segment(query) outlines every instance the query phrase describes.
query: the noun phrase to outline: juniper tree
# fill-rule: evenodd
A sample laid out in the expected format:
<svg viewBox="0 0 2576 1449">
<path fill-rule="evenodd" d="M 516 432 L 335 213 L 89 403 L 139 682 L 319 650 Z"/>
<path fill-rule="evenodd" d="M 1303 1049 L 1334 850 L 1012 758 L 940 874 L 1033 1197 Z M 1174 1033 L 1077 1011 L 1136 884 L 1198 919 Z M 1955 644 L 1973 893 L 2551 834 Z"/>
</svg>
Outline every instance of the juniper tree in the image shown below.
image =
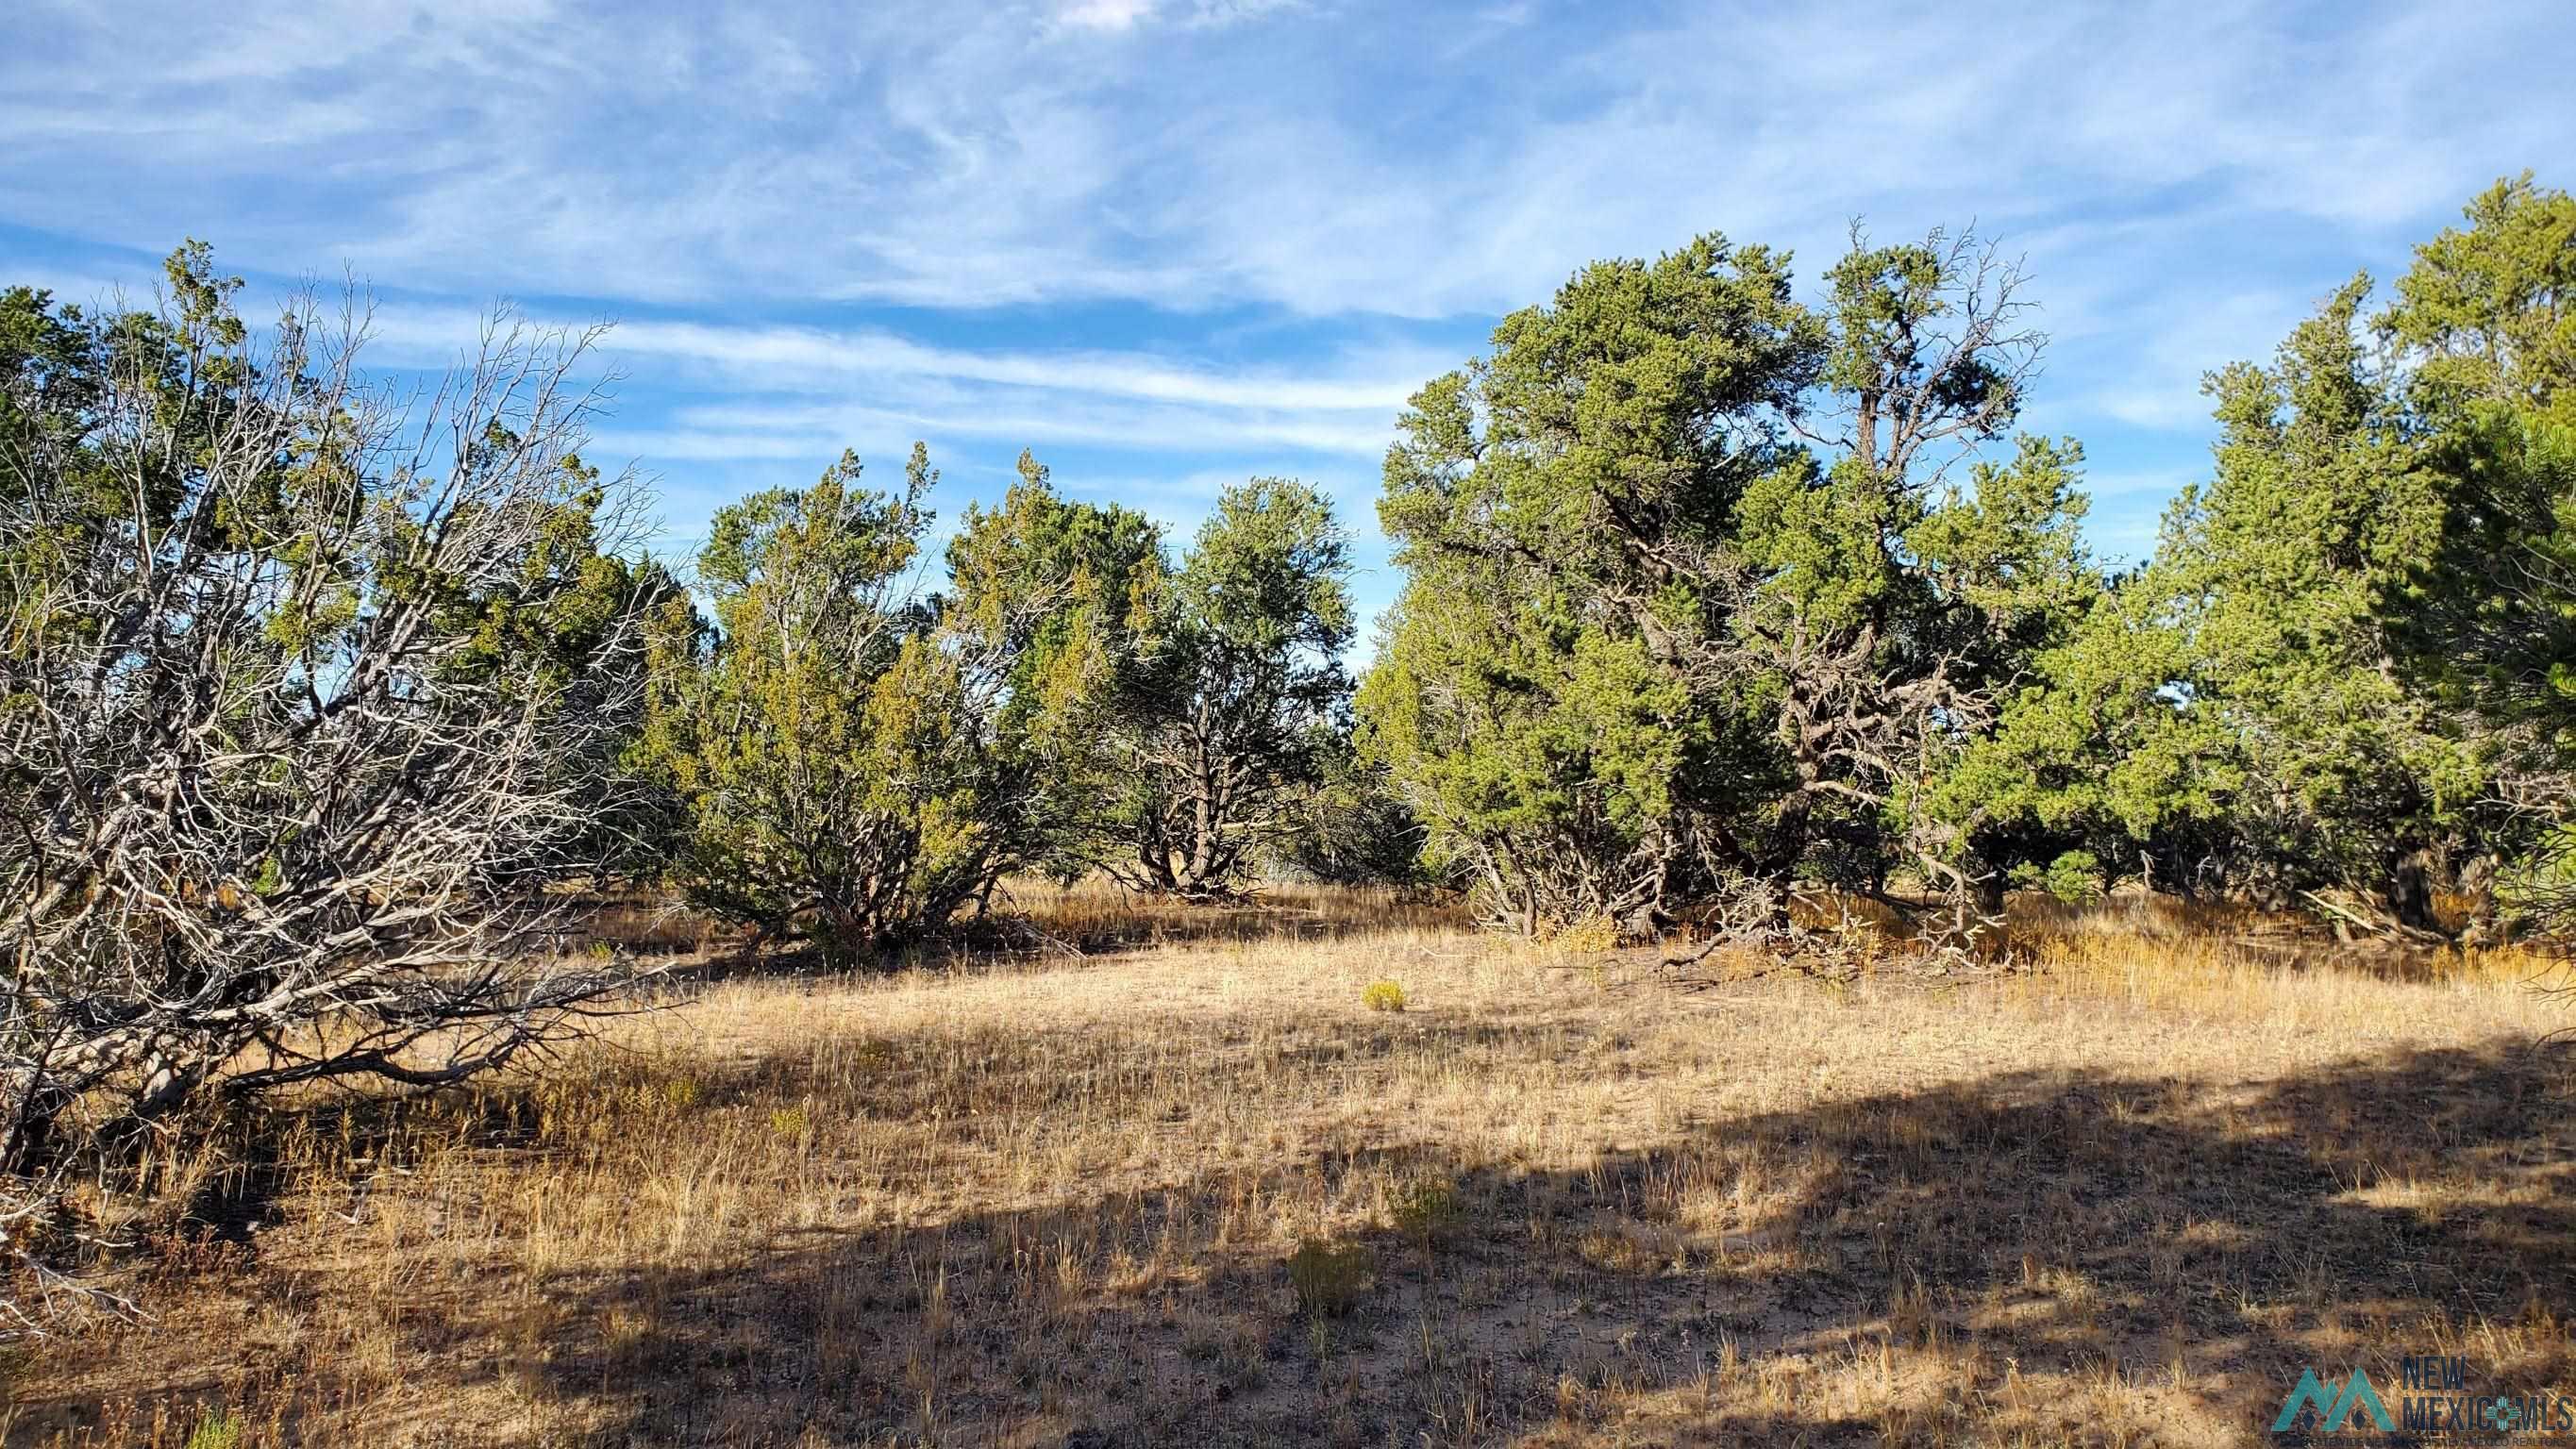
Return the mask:
<svg viewBox="0 0 2576 1449">
<path fill-rule="evenodd" d="M 1258 478 L 1227 488 L 1156 603 L 1152 642 L 1127 684 L 1118 722 L 1128 786 L 1114 801 L 1110 827 L 1119 845 L 1102 859 L 1123 881 L 1150 890 L 1202 897 L 1228 891 L 1293 824 L 1299 793 L 1320 783 L 1342 735 L 1350 682 L 1341 657 L 1356 627 L 1348 590 L 1348 545 L 1325 496 L 1307 485 L 1279 478 Z"/>
<path fill-rule="evenodd" d="M 937 925 L 984 890 L 1005 861 L 1006 834 L 997 823 L 997 776 L 960 658 L 935 635 L 936 608 L 911 581 L 930 516 L 923 502 L 936 476 L 916 444 L 899 492 L 866 489 L 857 457 L 847 453 L 810 488 L 766 490 L 717 512 L 697 562 L 697 584 L 714 608 L 703 621 L 687 599 L 671 600 L 657 630 L 653 704 L 644 752 L 685 808 L 687 845 L 674 873 L 694 901 L 772 936 L 802 935 L 836 963 Z"/>
<path fill-rule="evenodd" d="M 2042 678 L 2015 707 L 1973 782 L 1998 787 L 1982 808 L 2002 817 L 2021 809 L 2062 826 L 2090 810 L 2109 810 L 2152 860 L 2152 842 L 2179 833 L 2204 843 L 2199 859 L 2172 863 L 2201 882 L 2283 907 L 2308 903 L 2314 891 L 2347 886 L 2387 898 L 2408 927 L 2430 927 L 2424 854 L 2461 827 L 2485 780 L 2475 753 L 2448 736 L 2431 704 L 2402 681 L 2377 611 L 2381 594 L 2431 543 L 2439 514 L 2354 331 L 2367 280 L 2355 280 L 2290 336 L 2269 368 L 2240 362 L 2209 378 L 2221 432 L 2213 479 L 2175 501 L 2153 562 L 2091 619 L 2086 638 L 2042 660 Z"/>
<path fill-rule="evenodd" d="M 941 631 L 964 663 L 998 776 L 991 790 L 1000 860 L 1008 867 L 1036 869 L 1067 878 L 1081 873 L 1102 857 L 1104 832 L 1115 833 L 1102 804 L 1119 799 L 1135 783 L 1122 742 L 1143 652 L 1150 647 L 1168 583 L 1159 532 L 1134 509 L 1066 499 L 1053 490 L 1047 469 L 1025 452 L 1018 463 L 1019 478 L 996 509 L 969 506 L 948 553 L 950 587 L 940 606 Z"/>
<path fill-rule="evenodd" d="M 2428 892 L 2436 867 L 2471 852 L 2531 844 L 2533 818 L 2553 819 L 2569 715 L 2558 713 L 2576 579 L 2565 520 L 2576 515 L 2560 386 L 2576 354 L 2556 301 L 2571 273 L 2576 220 L 2564 198 L 2525 181 L 2500 184 L 2470 205 L 2471 230 L 2447 233 L 2423 249 L 2374 329 L 2391 348 L 2374 354 L 2360 322 L 2371 283 L 2355 277 L 2285 339 L 2269 366 L 2238 362 L 2207 379 L 2220 429 L 2211 482 L 2187 490 L 2170 511 L 2156 557 L 2042 667 L 1952 786 L 1951 809 L 2025 822 L 2067 841 L 2113 836 L 2161 886 L 2216 885 L 2274 905 L 2321 905 L 2332 888 L 2376 899 L 2398 928 L 2438 931 Z"/>
<path fill-rule="evenodd" d="M 2466 229 L 2448 229 L 2421 248 L 2375 325 L 2405 366 L 2402 388 L 2424 478 L 2440 500 L 2439 536 L 2427 555 L 2383 592 L 2383 608 L 2408 675 L 2493 751 L 2497 789 L 2486 819 L 2492 842 L 2525 855 L 2515 892 L 2555 930 L 2576 921 L 2576 891 L 2568 887 L 2567 811 L 2576 793 L 2576 299 L 2576 198 L 2534 184 L 2528 173 L 2484 191 L 2465 208 Z"/>
<path fill-rule="evenodd" d="M 2016 274 L 1968 239 L 1935 235 L 1920 245 L 1855 249 L 1831 271 L 1824 308 L 1794 300 L 1786 256 L 1708 236 L 1654 262 L 1600 262 L 1495 331 L 1493 352 L 1417 393 L 1388 457 L 1381 515 L 1408 580 L 1362 700 L 1363 737 L 1430 828 L 1434 856 L 1472 875 L 1487 917 L 1521 930 L 1601 915 L 1641 932 L 1685 916 L 1719 891 L 1762 896 L 1776 921 L 1801 874 L 1847 870 L 1871 879 L 1899 856 L 1962 907 L 1996 875 L 1977 834 L 1929 808 L 1928 785 L 1989 722 L 1999 691 L 2082 611 L 2097 582 L 2075 543 L 2077 448 L 2025 438 L 2009 459 L 1957 473 L 1963 459 L 2010 433 L 2042 339 L 2023 324 Z"/>
</svg>

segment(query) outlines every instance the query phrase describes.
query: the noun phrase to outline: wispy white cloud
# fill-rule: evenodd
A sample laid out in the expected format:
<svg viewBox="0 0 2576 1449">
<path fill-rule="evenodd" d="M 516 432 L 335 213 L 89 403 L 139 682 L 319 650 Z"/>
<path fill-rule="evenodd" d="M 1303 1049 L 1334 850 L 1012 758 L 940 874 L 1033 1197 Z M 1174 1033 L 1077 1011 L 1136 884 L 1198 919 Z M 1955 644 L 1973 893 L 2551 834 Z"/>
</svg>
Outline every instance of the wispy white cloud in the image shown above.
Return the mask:
<svg viewBox="0 0 2576 1449">
<path fill-rule="evenodd" d="M 1282 13 L 1305 9 L 1307 0 L 1188 0 L 1176 6 L 1163 0 L 1055 0 L 1053 24 L 1056 28 L 1121 33 L 1137 30 L 1156 20 L 1174 20 L 1186 27 L 1196 29 L 1219 28 Z"/>
<path fill-rule="evenodd" d="M 2415 221 L 2494 173 L 2569 150 L 2576 127 L 2565 107 L 2486 104 L 2490 95 L 2543 93 L 2576 22 L 2559 6 L 2298 10 L 2169 1 L 2122 9 L 2009 5 L 1963 43 L 1952 18 L 1887 8 L 1541 14 L 1521 6 L 1469 75 L 1426 69 L 1463 19 L 1422 8 L 1310 21 L 1261 0 L 1078 0 L 1041 10 L 771 5 L 709 24 L 697 10 L 655 15 L 593 0 L 416 7 L 394 3 L 92 6 L 35 0 L 0 63 L 0 116 L 15 158 L 0 162 L 0 208 L 12 217 L 128 244 L 162 244 L 249 186 L 270 204 L 240 207 L 241 242 L 305 266 L 352 259 L 408 281 L 684 301 L 740 292 L 977 307 L 1081 296 L 1425 316 L 1496 310 L 1532 298 L 1587 256 L 1657 250 L 1703 224 L 1770 239 L 1825 240 L 1856 210 L 1896 230 L 1974 213 L 2010 229 L 2184 191 L 2225 218 L 2300 218 L 2364 230 Z M 1068 48 L 1077 33 L 1146 37 L 1152 44 Z"/>
<path fill-rule="evenodd" d="M 1057 23 L 1067 28 L 1118 31 L 1132 29 L 1154 13 L 1158 0 L 1075 0 L 1059 9 L 1056 16 Z"/>
<path fill-rule="evenodd" d="M 2110 325 L 2120 361 L 2118 367 L 2061 393 L 2049 403 L 2051 411 L 2071 414 L 2078 425 L 2107 419 L 2140 428 L 2170 430 L 2198 429 L 2208 420 L 2212 403 L 2200 390 L 2204 375 L 2237 360 L 2268 361 L 2276 345 L 2307 311 L 2311 300 L 2284 292 L 2258 291 L 2210 296 L 2128 296 Z"/>
<path fill-rule="evenodd" d="M 1096 350 L 978 350 L 925 344 L 879 327 L 840 329 L 787 325 L 745 326 L 693 321 L 611 319 L 599 347 L 612 360 L 679 364 L 714 369 L 740 385 L 794 393 L 842 388 L 849 377 L 902 376 L 1211 406 L 1313 412 L 1355 412 L 1390 418 L 1422 380 L 1456 363 L 1447 353 L 1420 347 L 1382 348 L 1293 370 L 1271 365 L 1226 369 L 1132 352 Z M 406 366 L 442 361 L 472 339 L 486 314 L 479 309 L 378 305 L 370 329 L 380 357 Z M 589 327 L 598 319 L 548 314 L 523 319 L 549 329 Z"/>
<path fill-rule="evenodd" d="M 1452 364 L 1444 355 L 1408 346 L 1340 356 L 1292 372 L 1272 365 L 1227 369 L 1130 352 L 985 350 L 929 345 L 880 328 L 848 329 L 646 320 L 613 324 L 595 344 L 602 366 L 655 385 L 733 399 L 675 407 L 664 426 L 617 432 L 607 441 L 641 455 L 693 459 L 828 456 L 848 439 L 926 436 L 1070 442 L 1152 451 L 1265 448 L 1374 457 L 1386 448 L 1401 403 L 1423 379 Z M 368 357 L 383 366 L 426 368 L 445 364 L 471 345 L 484 315 L 463 308 L 386 305 L 373 313 Z M 548 330 L 582 327 L 579 318 L 542 316 L 523 319 Z"/>
<path fill-rule="evenodd" d="M 1371 376 L 1289 374 L 1270 369 L 1226 373 L 1115 352 L 980 352 L 923 345 L 881 330 L 841 332 L 789 327 L 746 329 L 685 322 L 634 322 L 618 326 L 606 343 L 613 352 L 656 355 L 735 369 L 770 386 L 795 390 L 841 375 L 891 374 L 1229 408 L 1357 412 L 1388 418 L 1425 374 L 1429 356 L 1409 353 L 1410 365 L 1373 362 Z"/>
<path fill-rule="evenodd" d="M 746 402 L 682 408 L 671 416 L 672 428 L 636 438 L 638 454 L 682 458 L 830 455 L 848 438 L 866 436 L 989 440 L 1009 444 L 1071 443 L 1148 452 L 1256 449 L 1376 457 L 1393 437 L 1392 417 L 1323 417 L 1279 410 L 1229 410 L 1075 401 L 1057 397 L 1014 399 L 966 396 L 906 406 L 880 406 L 853 399 L 822 402 Z"/>
<path fill-rule="evenodd" d="M 1259 453 L 1338 460 L 1360 491 L 1408 388 L 1456 361 L 1419 339 L 1468 340 L 1493 315 L 1540 299 L 1588 258 L 1657 253 L 1704 229 L 1795 248 L 1810 286 L 1857 215 L 1882 239 L 1970 220 L 2028 258 L 2054 346 L 2032 424 L 2097 440 L 2100 537 L 2150 530 L 2158 481 L 2190 468 L 2207 426 L 2202 371 L 2264 353 L 2315 297 L 2367 262 L 2385 269 L 2493 177 L 2576 153 L 2576 108 L 2545 103 L 2576 40 L 2576 10 L 2544 0 L 2465 6 L 2157 0 L 2120 8 L 2004 0 L 1964 29 L 1954 15 L 1889 4 L 1576 7 L 1512 0 L 1364 7 L 1257 0 L 1018 0 L 992 7 L 773 0 L 721 9 L 612 0 L 246 0 L 216 8 L 185 0 L 17 0 L 0 30 L 0 219 L 77 248 L 163 249 L 186 234 L 211 237 L 228 263 L 275 274 L 355 272 L 422 297 L 537 296 L 544 316 L 625 315 L 607 355 L 666 396 L 617 416 L 611 440 L 710 477 L 922 436 L 1124 455 L 1125 477 Z M 387 354 L 437 360 L 465 313 L 407 304 L 382 316 Z"/>
</svg>

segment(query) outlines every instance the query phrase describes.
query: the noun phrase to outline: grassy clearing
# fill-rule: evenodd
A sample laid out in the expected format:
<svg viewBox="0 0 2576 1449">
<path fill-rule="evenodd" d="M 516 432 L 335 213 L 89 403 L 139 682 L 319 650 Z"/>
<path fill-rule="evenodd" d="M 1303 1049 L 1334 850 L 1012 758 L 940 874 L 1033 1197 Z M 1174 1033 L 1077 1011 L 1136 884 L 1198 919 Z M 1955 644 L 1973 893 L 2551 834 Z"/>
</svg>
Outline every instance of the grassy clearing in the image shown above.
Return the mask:
<svg viewBox="0 0 2576 1449">
<path fill-rule="evenodd" d="M 2570 1007 L 2528 987 L 2540 963 L 2508 952 L 2389 965 L 2195 932 L 2163 906 L 2025 912 L 2035 967 L 1936 975 L 1868 963 L 1834 980 L 1778 975 L 1676 991 L 1642 961 L 1496 943 L 1394 898 L 1301 893 L 1231 912 L 1134 912 L 1105 892 L 1032 900 L 1045 936 L 1092 953 L 923 965 L 885 981 L 733 979 L 521 1083 L 496 1083 L 402 1110 L 326 1103 L 232 1159 L 171 1162 L 164 1188 L 200 1209 L 123 1270 L 158 1318 L 25 1349 L 8 1365 L 12 1445 L 1105 1445 L 2256 1444 L 2302 1363 L 2392 1381 L 2400 1353 L 2466 1354 L 2486 1392 L 2576 1389 L 2576 1063 L 2544 1042 Z M 1371 1009 L 1377 982 L 1400 986 L 1403 1010 Z"/>
</svg>

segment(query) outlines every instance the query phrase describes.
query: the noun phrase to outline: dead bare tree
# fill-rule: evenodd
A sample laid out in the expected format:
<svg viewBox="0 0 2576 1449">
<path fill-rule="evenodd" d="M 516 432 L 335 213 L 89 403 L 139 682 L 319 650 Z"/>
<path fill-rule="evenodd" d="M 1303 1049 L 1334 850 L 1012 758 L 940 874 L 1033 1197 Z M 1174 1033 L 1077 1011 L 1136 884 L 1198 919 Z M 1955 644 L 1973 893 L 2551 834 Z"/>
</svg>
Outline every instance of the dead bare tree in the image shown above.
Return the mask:
<svg viewBox="0 0 2576 1449">
<path fill-rule="evenodd" d="M 29 1265 L 61 1230 L 60 1181 L 192 1098 L 357 1077 L 422 1089 L 456 1081 L 578 1034 L 632 982 L 626 968 L 549 949 L 550 885 L 582 873 L 617 798 L 612 766 L 642 678 L 631 575 L 615 553 L 635 538 L 639 500 L 630 478 L 602 479 L 576 456 L 596 396 L 577 383 L 596 333 L 537 330 L 497 314 L 473 355 L 434 382 L 398 389 L 359 371 L 369 312 L 356 297 L 327 318 L 309 295 L 254 334 L 195 244 L 171 259 L 172 293 L 157 312 L 92 318 L 33 299 L 59 345 L 46 363 L 9 370 L 0 467 L 0 947 L 13 974 L 0 1004 L 0 1242 Z"/>
</svg>

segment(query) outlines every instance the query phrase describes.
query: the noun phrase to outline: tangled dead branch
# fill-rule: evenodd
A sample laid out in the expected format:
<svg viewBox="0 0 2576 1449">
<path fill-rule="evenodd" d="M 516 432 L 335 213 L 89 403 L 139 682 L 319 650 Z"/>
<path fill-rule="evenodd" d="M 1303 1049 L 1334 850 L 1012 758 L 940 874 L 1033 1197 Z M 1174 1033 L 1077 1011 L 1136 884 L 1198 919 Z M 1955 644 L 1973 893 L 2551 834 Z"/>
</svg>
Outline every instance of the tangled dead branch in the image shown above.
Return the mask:
<svg viewBox="0 0 2576 1449">
<path fill-rule="evenodd" d="M 623 1010 L 632 972 L 612 956 L 567 957 L 547 947 L 561 883 L 603 860 L 623 801 L 616 761 L 641 682 L 635 575 L 617 554 L 632 538 L 636 490 L 583 465 L 576 452 L 593 398 L 578 382 L 592 335 L 543 332 L 494 318 L 467 362 L 411 392 L 370 381 L 356 366 L 368 319 L 357 300 L 327 319 L 308 296 L 256 337 L 195 248 L 172 258 L 172 293 L 156 314 L 42 313 L 49 350 L 0 377 L 0 872 L 0 946 L 12 973 L 0 1003 L 0 1229 L 44 1301 L 68 1291 L 42 1260 L 73 1228 L 58 1210 L 65 1175 L 101 1165 L 189 1100 L 361 1077 L 412 1089 L 449 1084 L 582 1034 L 600 1013 Z M 45 1316 L 39 1300 L 0 1307 L 25 1326 Z"/>
</svg>

